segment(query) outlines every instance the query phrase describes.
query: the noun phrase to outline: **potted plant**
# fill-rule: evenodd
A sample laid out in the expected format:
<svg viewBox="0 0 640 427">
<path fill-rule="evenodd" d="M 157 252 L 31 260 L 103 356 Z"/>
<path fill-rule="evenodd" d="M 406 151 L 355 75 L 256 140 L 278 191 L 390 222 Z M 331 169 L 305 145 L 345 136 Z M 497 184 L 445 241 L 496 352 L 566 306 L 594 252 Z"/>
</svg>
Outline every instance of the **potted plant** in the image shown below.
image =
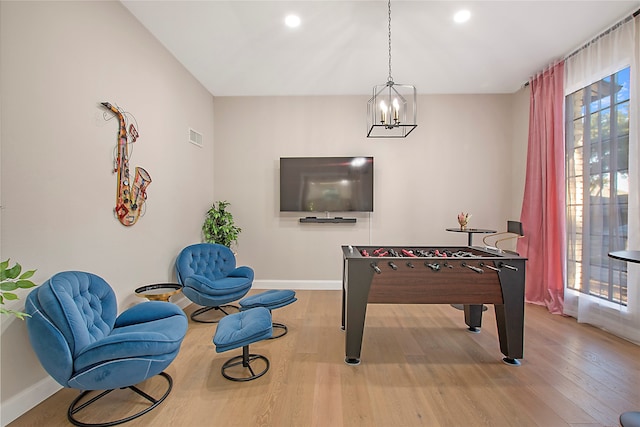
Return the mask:
<svg viewBox="0 0 640 427">
<path fill-rule="evenodd" d="M 0 310 L 0 314 L 5 314 L 12 315 L 21 319 L 29 315 L 26 313 L 1 307 L 5 302 L 5 300 L 17 300 L 18 296 L 13 291 L 20 289 L 25 289 L 35 287 L 35 283 L 29 280 L 34 274 L 36 270 L 30 270 L 23 273 L 21 265 L 17 263 L 13 266 L 9 268 L 9 259 L 0 263 Z"/>
<path fill-rule="evenodd" d="M 216 206 L 216 201 L 208 211 L 202 229 L 205 242 L 210 243 L 216 243 L 231 247 L 231 243 L 236 243 L 241 229 L 235 225 L 233 215 L 225 209 L 231 204 L 226 201 L 218 201 Z"/>
</svg>

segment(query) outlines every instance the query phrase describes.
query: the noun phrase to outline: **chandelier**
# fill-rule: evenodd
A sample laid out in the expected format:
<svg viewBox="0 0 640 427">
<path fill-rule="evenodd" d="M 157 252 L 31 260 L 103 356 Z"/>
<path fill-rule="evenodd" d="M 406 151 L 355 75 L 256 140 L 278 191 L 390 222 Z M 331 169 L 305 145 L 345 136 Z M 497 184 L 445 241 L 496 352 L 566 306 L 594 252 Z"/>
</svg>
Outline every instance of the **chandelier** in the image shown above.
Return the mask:
<svg viewBox="0 0 640 427">
<path fill-rule="evenodd" d="M 416 121 L 417 111 L 416 88 L 410 85 L 398 84 L 393 81 L 391 63 L 391 1 L 388 0 L 388 81 L 382 85 L 373 86 L 373 95 L 369 100 L 367 106 L 367 138 L 404 138 L 417 127 Z"/>
</svg>

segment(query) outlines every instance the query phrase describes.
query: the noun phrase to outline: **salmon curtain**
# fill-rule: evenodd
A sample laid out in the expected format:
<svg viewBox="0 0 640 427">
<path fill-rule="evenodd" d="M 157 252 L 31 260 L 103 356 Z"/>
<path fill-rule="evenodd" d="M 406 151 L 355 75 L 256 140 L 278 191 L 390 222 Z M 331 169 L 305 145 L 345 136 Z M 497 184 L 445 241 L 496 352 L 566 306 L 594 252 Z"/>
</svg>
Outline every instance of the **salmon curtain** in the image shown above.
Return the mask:
<svg viewBox="0 0 640 427">
<path fill-rule="evenodd" d="M 521 255 L 528 258 L 525 289 L 525 298 L 527 302 L 546 306 L 551 313 L 562 314 L 564 302 L 565 216 L 564 127 L 563 107 L 564 103 L 564 60 L 552 66 L 530 80 L 530 111 L 527 162 L 524 195 L 521 216 L 525 237 L 519 240 L 517 248 Z"/>
</svg>

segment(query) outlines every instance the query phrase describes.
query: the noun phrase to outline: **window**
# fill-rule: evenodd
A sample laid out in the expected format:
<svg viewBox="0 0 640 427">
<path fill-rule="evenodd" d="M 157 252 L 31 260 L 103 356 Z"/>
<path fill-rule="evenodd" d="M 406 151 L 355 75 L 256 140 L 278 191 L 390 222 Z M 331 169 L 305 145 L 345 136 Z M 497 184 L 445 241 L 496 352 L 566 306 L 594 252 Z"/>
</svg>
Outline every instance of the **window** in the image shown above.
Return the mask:
<svg viewBox="0 0 640 427">
<path fill-rule="evenodd" d="M 614 261 L 607 257 L 608 252 L 626 248 L 628 231 L 629 159 L 629 137 L 630 69 L 626 68 L 618 72 L 573 93 L 566 97 L 566 140 L 567 222 L 567 286 L 571 289 L 618 304 L 627 305 L 627 263 Z"/>
</svg>

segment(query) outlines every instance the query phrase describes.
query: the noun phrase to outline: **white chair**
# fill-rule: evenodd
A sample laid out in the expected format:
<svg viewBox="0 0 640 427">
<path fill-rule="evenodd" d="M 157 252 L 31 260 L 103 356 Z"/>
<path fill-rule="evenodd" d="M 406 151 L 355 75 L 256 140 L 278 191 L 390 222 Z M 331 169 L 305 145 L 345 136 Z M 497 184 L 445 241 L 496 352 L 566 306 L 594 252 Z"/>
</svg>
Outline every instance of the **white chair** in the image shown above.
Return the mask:
<svg viewBox="0 0 640 427">
<path fill-rule="evenodd" d="M 487 235 L 482 239 L 485 246 L 498 249 L 501 252 L 506 252 L 518 255 L 514 250 L 506 249 L 504 242 L 524 237 L 522 222 L 508 220 L 507 223 L 507 231 Z"/>
</svg>

